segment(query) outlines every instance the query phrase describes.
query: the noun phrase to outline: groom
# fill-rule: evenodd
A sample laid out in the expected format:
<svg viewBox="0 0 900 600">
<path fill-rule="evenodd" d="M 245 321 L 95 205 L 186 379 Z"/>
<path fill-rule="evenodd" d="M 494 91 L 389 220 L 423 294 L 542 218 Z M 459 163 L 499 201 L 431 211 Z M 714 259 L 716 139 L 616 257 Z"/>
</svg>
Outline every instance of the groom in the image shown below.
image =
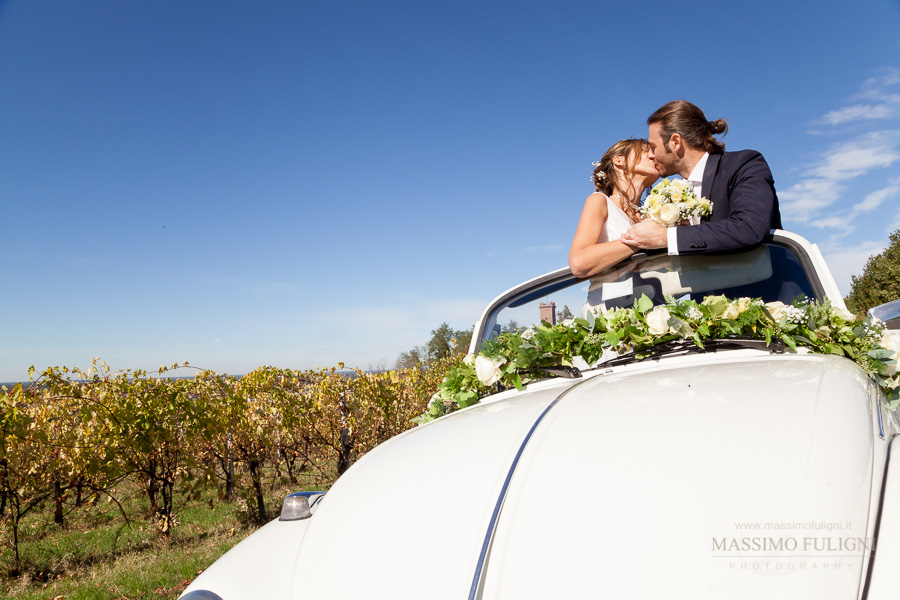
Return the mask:
<svg viewBox="0 0 900 600">
<path fill-rule="evenodd" d="M 728 131 L 724 120 L 709 121 L 698 107 L 688 101 L 676 100 L 662 106 L 648 118 L 650 156 L 663 176 L 678 174 L 693 183 L 698 196 L 704 196 L 713 202 L 713 211 L 709 221 L 690 227 L 665 228 L 648 219 L 635 224 L 619 239 L 624 243 L 642 248 L 668 248 L 670 254 L 725 253 L 755 246 L 762 242 L 770 229 L 782 227 L 772 174 L 761 153 L 751 150 L 724 153 L 724 144 L 712 136 Z"/>
</svg>

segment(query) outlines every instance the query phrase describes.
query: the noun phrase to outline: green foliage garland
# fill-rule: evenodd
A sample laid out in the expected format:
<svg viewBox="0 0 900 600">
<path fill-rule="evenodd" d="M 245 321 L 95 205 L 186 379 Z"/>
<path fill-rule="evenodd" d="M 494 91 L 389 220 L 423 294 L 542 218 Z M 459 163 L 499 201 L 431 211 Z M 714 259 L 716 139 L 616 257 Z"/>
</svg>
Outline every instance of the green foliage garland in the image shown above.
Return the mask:
<svg viewBox="0 0 900 600">
<path fill-rule="evenodd" d="M 425 423 L 457 409 L 473 405 L 500 386 L 521 388 L 530 380 L 548 376 L 536 369 L 592 365 L 601 360 L 633 351 L 639 359 L 661 343 L 687 339 L 703 349 L 705 340 L 729 338 L 753 338 L 765 341 L 767 346 L 780 342 L 794 351 L 803 346 L 813 353 L 840 355 L 852 359 L 882 388 L 891 407 L 900 403 L 900 377 L 896 372 L 900 333 L 886 331 L 882 324 L 859 318 L 845 309 L 831 307 L 829 302 L 797 301 L 790 305 L 747 298 L 731 300 L 723 296 L 709 296 L 700 303 L 668 297 L 666 304 L 654 307 L 645 295 L 630 308 L 589 312 L 582 318 L 570 319 L 554 326 L 546 324 L 527 329 L 521 333 L 506 332 L 486 342 L 477 356 L 469 356 L 446 376 L 433 396 L 425 413 L 414 419 L 419 423 Z"/>
</svg>

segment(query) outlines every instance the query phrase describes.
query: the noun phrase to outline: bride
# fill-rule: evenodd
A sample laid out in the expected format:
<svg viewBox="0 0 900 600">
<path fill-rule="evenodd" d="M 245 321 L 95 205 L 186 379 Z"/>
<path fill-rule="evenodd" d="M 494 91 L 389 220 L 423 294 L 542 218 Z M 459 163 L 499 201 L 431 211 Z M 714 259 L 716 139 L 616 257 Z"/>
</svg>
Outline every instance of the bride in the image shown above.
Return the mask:
<svg viewBox="0 0 900 600">
<path fill-rule="evenodd" d="M 652 160 L 648 156 L 649 148 L 648 141 L 641 139 L 621 140 L 612 146 L 595 166 L 592 178 L 596 191 L 587 197 L 571 247 L 569 257 L 569 267 L 576 277 L 587 278 L 605 268 L 633 254 L 638 248 L 617 240 L 633 223 L 641 220 L 639 205 L 642 193 L 658 179 L 660 174 Z"/>
</svg>

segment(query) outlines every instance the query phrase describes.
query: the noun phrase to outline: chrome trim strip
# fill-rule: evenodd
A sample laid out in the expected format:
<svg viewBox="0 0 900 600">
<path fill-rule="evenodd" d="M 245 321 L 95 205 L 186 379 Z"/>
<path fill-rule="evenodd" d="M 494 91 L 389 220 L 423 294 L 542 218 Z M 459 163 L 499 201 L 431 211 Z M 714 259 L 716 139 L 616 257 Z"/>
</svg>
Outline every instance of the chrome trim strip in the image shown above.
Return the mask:
<svg viewBox="0 0 900 600">
<path fill-rule="evenodd" d="M 885 439 L 885 435 L 883 421 L 883 410 L 880 402 L 876 400 L 877 405 L 876 408 L 878 414 L 878 418 L 880 437 L 883 441 Z"/>
<path fill-rule="evenodd" d="M 475 600 L 482 579 L 483 571 L 488 555 L 488 550 L 492 542 L 501 511 L 513 476 L 525 448 L 538 426 L 551 409 L 567 394 L 586 380 L 576 383 L 560 394 L 545 408 L 533 424 L 523 440 L 513 460 L 494 508 L 479 556 L 468 599 Z"/>
<path fill-rule="evenodd" d="M 867 599 L 869 591 L 876 558 L 877 547 L 880 531 L 880 527 L 885 498 L 886 488 L 892 451 L 893 443 L 900 435 L 900 434 L 894 434 L 888 444 L 885 460 L 884 470 L 879 497 L 879 503 L 873 532 L 874 546 L 869 550 L 869 554 L 866 574 L 862 593 L 860 597 L 863 600 Z"/>
<path fill-rule="evenodd" d="M 185 595 L 180 597 L 180 600 L 223 600 L 220 596 L 210 591 L 206 590 L 195 590 Z"/>
<path fill-rule="evenodd" d="M 288 494 L 287 497 L 307 497 L 307 499 L 313 498 L 315 496 L 323 496 L 327 493 L 324 491 L 302 491 L 300 492 L 296 492 Z"/>
</svg>

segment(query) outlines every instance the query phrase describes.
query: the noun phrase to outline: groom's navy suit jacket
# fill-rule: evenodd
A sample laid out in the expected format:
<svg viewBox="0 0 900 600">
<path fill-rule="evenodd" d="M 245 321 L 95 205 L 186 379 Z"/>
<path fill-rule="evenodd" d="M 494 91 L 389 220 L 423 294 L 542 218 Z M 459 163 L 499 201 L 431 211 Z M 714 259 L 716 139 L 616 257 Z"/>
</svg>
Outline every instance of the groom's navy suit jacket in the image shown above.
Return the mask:
<svg viewBox="0 0 900 600">
<path fill-rule="evenodd" d="M 708 221 L 695 226 L 676 228 L 678 254 L 721 253 L 736 251 L 760 244 L 771 229 L 781 229 L 781 219 L 773 179 L 767 163 L 759 152 L 752 150 L 744 150 L 734 152 L 710 153 L 703 175 L 702 186 L 703 195 L 713 203 L 713 212 Z"/>
</svg>

